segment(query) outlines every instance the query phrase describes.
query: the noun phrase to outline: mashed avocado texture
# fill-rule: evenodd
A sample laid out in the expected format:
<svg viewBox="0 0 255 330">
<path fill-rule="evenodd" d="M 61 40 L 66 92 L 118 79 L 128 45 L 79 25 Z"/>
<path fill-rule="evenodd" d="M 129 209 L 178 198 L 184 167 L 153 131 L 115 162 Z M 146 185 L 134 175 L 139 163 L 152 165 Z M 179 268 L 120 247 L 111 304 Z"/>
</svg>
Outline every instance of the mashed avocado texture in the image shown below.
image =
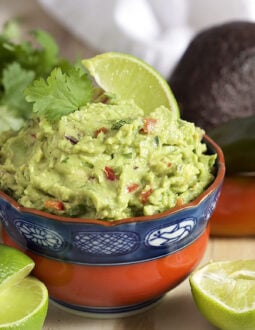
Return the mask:
<svg viewBox="0 0 255 330">
<path fill-rule="evenodd" d="M 92 103 L 50 124 L 47 120 L 35 118 L 19 131 L 3 133 L 0 139 L 0 188 L 24 206 L 66 216 L 114 220 L 141 215 L 151 215 L 188 202 L 197 197 L 213 180 L 212 170 L 217 155 L 206 155 L 206 145 L 201 142 L 204 132 L 193 124 L 173 117 L 168 109 L 162 106 L 146 116 L 133 102 L 121 102 L 114 105 L 99 103 Z"/>
</svg>

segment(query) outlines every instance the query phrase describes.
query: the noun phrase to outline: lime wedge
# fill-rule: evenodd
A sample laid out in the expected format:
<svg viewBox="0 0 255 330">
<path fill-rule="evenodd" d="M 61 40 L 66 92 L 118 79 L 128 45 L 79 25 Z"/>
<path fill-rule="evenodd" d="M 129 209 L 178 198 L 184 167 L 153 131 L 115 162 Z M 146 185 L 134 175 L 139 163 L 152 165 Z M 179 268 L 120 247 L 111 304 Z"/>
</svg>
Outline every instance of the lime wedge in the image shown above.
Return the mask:
<svg viewBox="0 0 255 330">
<path fill-rule="evenodd" d="M 238 260 L 236 261 L 226 261 L 212 262 L 193 272 L 190 277 L 190 283 L 193 296 L 196 304 L 202 315 L 218 328 L 225 330 L 255 330 L 255 260 Z"/>
<path fill-rule="evenodd" d="M 0 293 L 4 289 L 13 285 L 17 283 L 27 276 L 31 271 L 34 267 L 34 263 L 33 260 L 23 253 L 16 249 L 10 247 L 0 243 Z"/>
<path fill-rule="evenodd" d="M 117 52 L 110 52 L 101 54 L 89 59 L 84 59 L 82 62 L 98 85 L 107 92 L 113 93 L 122 100 L 133 100 L 137 105 L 143 109 L 145 113 L 149 113 L 159 106 L 163 105 L 168 108 L 179 118 L 179 109 L 175 98 L 168 84 L 162 76 L 152 67 L 145 62 L 131 55 Z"/>
<path fill-rule="evenodd" d="M 35 278 L 30 276 L 29 276 L 16 284 L 7 288 L 0 292 L 0 329 L 38 330 L 42 329 L 43 324 L 47 313 L 48 303 L 48 294 L 47 289 L 44 284 Z"/>
</svg>

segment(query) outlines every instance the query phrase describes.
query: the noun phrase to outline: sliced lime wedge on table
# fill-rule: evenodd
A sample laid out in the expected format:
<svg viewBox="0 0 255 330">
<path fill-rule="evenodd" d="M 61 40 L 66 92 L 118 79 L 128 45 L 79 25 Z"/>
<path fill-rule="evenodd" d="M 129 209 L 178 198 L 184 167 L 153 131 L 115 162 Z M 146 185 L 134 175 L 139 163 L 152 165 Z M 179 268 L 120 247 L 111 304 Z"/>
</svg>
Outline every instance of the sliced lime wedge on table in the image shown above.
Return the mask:
<svg viewBox="0 0 255 330">
<path fill-rule="evenodd" d="M 44 284 L 32 276 L 29 276 L 20 282 L 0 292 L 0 329 L 38 330 L 42 328 L 47 311 L 48 305 L 48 293 Z"/>
<path fill-rule="evenodd" d="M 0 244 L 0 329 L 9 330 L 13 329 L 26 330 L 41 330 L 47 313 L 48 305 L 48 291 L 44 284 L 37 279 L 31 276 L 28 276 L 34 266 L 34 261 L 20 251 L 2 244 Z"/>
<path fill-rule="evenodd" d="M 2 244 L 0 244 L 0 293 L 4 289 L 17 283 L 27 276 L 31 272 L 34 267 L 34 263 L 33 260 L 23 253 L 15 249 Z"/>
<path fill-rule="evenodd" d="M 255 260 L 237 260 L 235 261 L 226 261 L 212 262 L 193 272 L 190 277 L 190 283 L 194 299 L 198 308 L 204 317 L 214 325 L 224 330 L 255 330 Z"/>
</svg>

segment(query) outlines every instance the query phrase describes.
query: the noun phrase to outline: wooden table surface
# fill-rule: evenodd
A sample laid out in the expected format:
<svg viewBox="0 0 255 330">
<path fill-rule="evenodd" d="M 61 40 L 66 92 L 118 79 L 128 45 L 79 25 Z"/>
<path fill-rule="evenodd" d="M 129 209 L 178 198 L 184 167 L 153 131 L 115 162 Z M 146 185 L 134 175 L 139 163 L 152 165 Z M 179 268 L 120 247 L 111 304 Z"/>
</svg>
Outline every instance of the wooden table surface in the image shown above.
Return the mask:
<svg viewBox="0 0 255 330">
<path fill-rule="evenodd" d="M 211 330 L 215 329 L 202 317 L 196 308 L 192 298 L 188 279 L 176 288 L 164 296 L 158 305 L 144 313 L 129 317 L 120 319 L 109 319 L 105 320 L 84 318 L 67 313 L 50 303 L 47 317 L 44 326 L 43 330 L 63 330 L 67 329 L 78 330 L 149 330 L 163 330 L 167 329 L 180 330 Z M 70 59 L 74 59 L 78 53 L 80 57 L 88 57 L 97 53 L 72 35 L 47 14 L 38 4 L 35 0 L 0 0 L 0 28 L 8 19 L 19 17 L 23 23 L 23 27 L 24 31 L 36 28 L 42 28 L 50 32 L 56 40 L 60 46 L 60 50 L 62 55 Z M 254 238 L 210 238 L 209 244 L 203 259 L 201 265 L 210 260 L 214 260 L 254 258 L 255 252 L 255 242 Z"/>
</svg>

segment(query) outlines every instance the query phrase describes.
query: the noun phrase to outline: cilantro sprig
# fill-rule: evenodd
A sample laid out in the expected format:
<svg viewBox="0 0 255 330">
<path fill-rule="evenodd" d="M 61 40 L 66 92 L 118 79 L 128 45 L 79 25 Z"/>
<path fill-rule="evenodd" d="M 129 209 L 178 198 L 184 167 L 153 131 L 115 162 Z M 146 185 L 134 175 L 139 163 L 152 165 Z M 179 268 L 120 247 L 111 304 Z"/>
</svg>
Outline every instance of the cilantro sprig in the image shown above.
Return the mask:
<svg viewBox="0 0 255 330">
<path fill-rule="evenodd" d="M 76 110 L 85 105 L 92 100 L 94 92 L 93 84 L 88 75 L 79 67 L 71 67 L 66 72 L 62 72 L 61 68 L 55 68 L 46 80 L 42 78 L 34 81 L 34 83 L 25 90 L 26 100 L 29 102 L 34 102 L 33 107 L 33 111 L 37 113 L 41 117 L 45 117 L 48 121 L 52 122 L 57 120 L 63 116 L 68 114 Z"/>
<path fill-rule="evenodd" d="M 32 112 L 32 105 L 26 101 L 23 92 L 35 79 L 47 77 L 54 67 L 59 67 L 63 70 L 70 67 L 70 63 L 59 56 L 59 51 L 58 46 L 53 38 L 46 31 L 40 30 L 31 31 L 31 41 L 28 41 L 21 37 L 20 28 L 15 21 L 10 21 L 5 26 L 3 30 L 0 34 L 0 118 L 5 117 L 5 125 L 0 120 L 0 132 L 9 128 L 18 128 L 17 123 L 21 123 L 31 116 Z"/>
</svg>

